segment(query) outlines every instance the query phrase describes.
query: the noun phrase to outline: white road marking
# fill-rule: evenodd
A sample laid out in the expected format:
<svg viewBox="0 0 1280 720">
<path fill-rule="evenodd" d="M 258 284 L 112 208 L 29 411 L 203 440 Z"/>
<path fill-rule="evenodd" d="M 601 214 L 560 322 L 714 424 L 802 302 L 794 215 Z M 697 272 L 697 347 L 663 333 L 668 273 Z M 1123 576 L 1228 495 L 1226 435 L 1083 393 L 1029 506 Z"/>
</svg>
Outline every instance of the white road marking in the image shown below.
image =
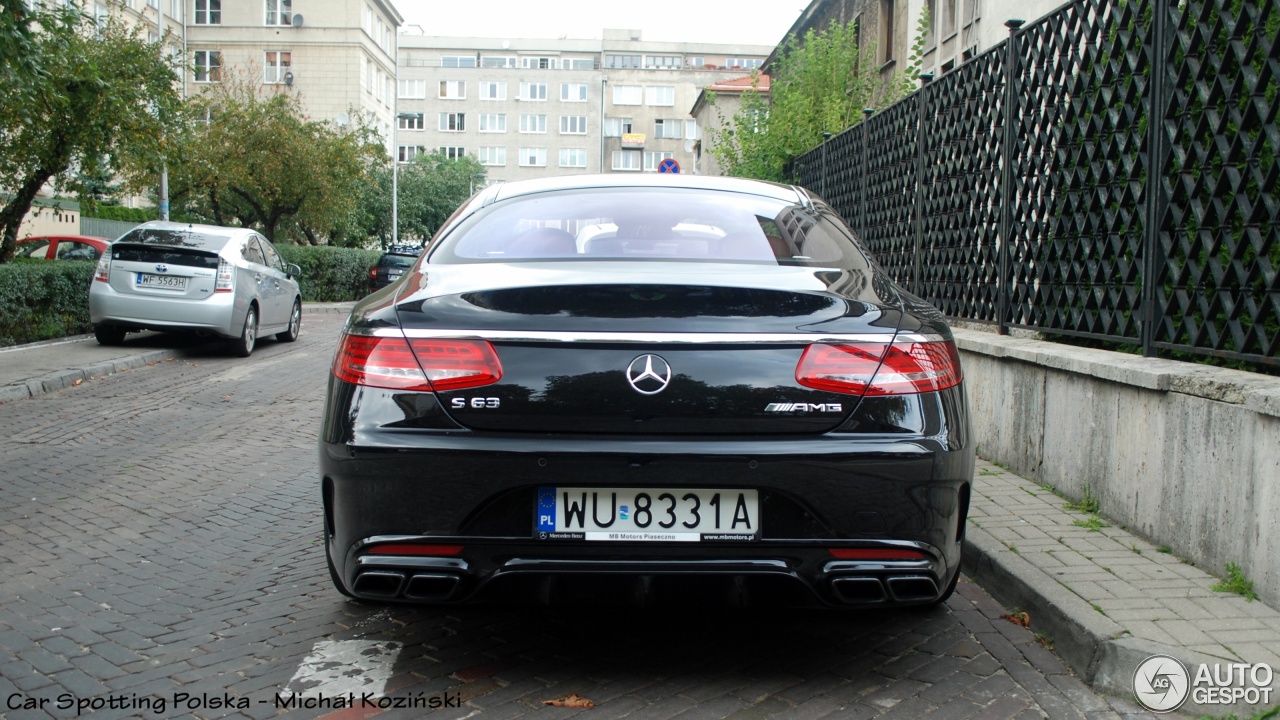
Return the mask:
<svg viewBox="0 0 1280 720">
<path fill-rule="evenodd" d="M 306 351 L 288 354 L 268 360 L 256 361 L 252 363 L 242 362 L 227 370 L 212 375 L 205 379 L 207 383 L 217 383 L 242 379 L 251 374 L 259 374 L 264 369 L 276 365 L 288 362 L 293 362 L 305 357 L 310 353 Z"/>
<path fill-rule="evenodd" d="M 280 696 L 287 698 L 294 695 L 306 697 L 332 697 L 354 693 L 357 698 L 366 692 L 375 697 L 380 696 L 392 674 L 394 664 L 402 646 L 398 641 L 346 640 L 342 641 L 322 641 L 315 643 L 311 652 L 303 661 Z"/>
</svg>

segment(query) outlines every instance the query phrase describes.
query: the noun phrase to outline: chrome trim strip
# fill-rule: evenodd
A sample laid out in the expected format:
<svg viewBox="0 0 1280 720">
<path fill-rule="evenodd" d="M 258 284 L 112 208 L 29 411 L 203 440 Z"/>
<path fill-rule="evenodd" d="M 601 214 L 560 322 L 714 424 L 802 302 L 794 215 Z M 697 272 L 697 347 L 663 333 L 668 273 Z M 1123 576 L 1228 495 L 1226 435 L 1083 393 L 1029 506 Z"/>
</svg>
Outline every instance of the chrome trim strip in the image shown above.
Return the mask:
<svg viewBox="0 0 1280 720">
<path fill-rule="evenodd" d="M 571 343 L 641 344 L 793 344 L 883 342 L 893 337 L 898 342 L 931 342 L 944 340 L 943 336 L 914 333 L 901 333 L 895 336 L 889 333 L 869 333 L 838 335 L 828 335 L 817 333 L 676 333 L 573 332 L 539 331 L 484 330 L 418 328 L 402 330 L 390 328 L 351 328 L 350 334 L 374 337 L 445 339 L 483 339 L 506 342 Z"/>
</svg>

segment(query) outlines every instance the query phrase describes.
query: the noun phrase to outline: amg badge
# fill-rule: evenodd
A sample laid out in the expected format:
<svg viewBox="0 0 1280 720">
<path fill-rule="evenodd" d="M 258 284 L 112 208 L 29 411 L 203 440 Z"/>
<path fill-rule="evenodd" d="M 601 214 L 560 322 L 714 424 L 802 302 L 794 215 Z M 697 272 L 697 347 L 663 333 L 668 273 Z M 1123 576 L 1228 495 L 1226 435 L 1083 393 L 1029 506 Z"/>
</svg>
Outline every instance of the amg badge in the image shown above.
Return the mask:
<svg viewBox="0 0 1280 720">
<path fill-rule="evenodd" d="M 774 413 L 809 412 L 842 412 L 842 404 L 838 403 L 770 403 L 765 407 L 765 412 Z"/>
</svg>

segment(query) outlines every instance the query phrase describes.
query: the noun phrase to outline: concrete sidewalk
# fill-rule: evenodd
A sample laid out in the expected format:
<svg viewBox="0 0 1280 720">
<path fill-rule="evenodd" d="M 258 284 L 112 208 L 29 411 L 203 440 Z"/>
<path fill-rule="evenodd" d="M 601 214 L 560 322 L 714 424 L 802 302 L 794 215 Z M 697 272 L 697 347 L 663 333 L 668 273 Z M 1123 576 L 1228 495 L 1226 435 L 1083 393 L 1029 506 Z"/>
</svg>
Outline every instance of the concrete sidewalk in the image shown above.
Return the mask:
<svg viewBox="0 0 1280 720">
<path fill-rule="evenodd" d="M 204 346 L 213 341 L 189 335 L 145 332 L 129 335 L 124 345 L 116 346 L 101 346 L 90 334 L 0 349 L 0 403 L 23 399 L 73 386 L 87 380 L 164 361 L 178 356 L 184 349 Z M 354 303 L 303 303 L 303 314 L 324 313 L 349 313 Z"/>
<path fill-rule="evenodd" d="M 980 459 L 974 481 L 964 560 L 965 573 L 1006 606 L 1028 614 L 1031 630 L 1053 647 L 1082 680 L 1098 690 L 1124 698 L 1134 697 L 1134 674 L 1141 662 L 1154 654 L 1179 658 L 1194 677 L 1200 664 L 1265 663 L 1280 672 L 1280 613 L 1260 602 L 1212 589 L 1219 579 L 1095 515 L 1068 507 L 1068 502 L 1048 489 Z M 170 335 L 131 336 L 124 346 L 104 347 L 88 336 L 0 350 L 0 403 L 66 388 L 87 379 L 167 360 L 208 342 Z M 1280 703 L 1280 675 L 1271 679 L 1271 702 L 1257 706 L 1197 704 L 1190 698 L 1181 712 L 1188 715 L 1248 714 Z M 304 304 L 304 313 L 347 313 L 353 303 Z"/>
</svg>

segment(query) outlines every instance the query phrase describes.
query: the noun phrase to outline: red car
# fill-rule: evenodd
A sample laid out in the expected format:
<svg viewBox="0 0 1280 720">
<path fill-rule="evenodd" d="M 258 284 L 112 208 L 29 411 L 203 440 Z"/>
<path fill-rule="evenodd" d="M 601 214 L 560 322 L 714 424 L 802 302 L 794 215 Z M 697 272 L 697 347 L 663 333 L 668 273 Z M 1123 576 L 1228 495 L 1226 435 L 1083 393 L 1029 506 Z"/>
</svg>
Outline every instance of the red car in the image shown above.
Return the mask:
<svg viewBox="0 0 1280 720">
<path fill-rule="evenodd" d="M 76 259 L 97 260 L 105 252 L 111 241 L 104 237 L 75 235 L 59 235 L 55 236 L 35 236 L 17 240 L 15 256 L 20 258 L 57 259 Z"/>
</svg>

